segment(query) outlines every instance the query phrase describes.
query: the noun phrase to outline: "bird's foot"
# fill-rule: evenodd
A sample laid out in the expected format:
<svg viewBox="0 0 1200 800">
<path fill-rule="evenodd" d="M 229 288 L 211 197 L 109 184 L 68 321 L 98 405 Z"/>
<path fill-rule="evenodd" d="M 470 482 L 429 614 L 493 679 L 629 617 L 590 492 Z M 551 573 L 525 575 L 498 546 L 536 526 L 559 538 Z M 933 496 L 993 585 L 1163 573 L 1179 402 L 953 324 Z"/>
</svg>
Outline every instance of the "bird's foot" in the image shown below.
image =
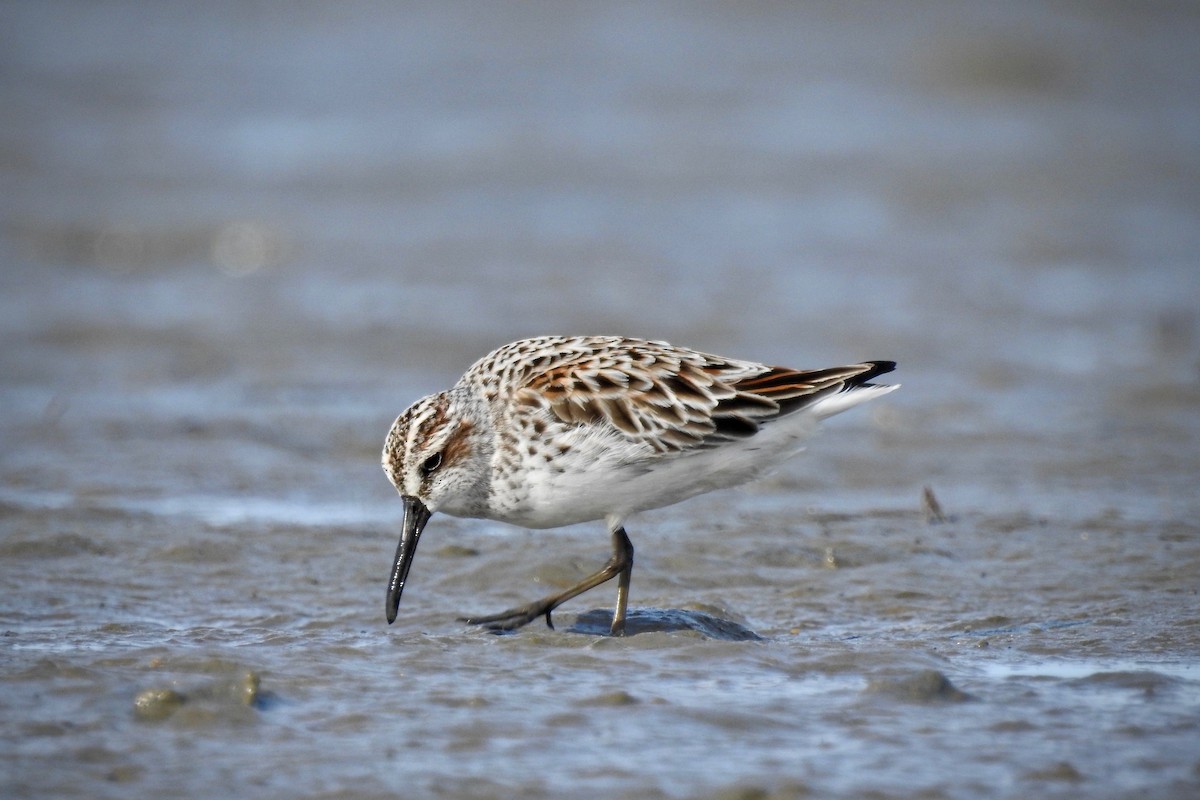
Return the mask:
<svg viewBox="0 0 1200 800">
<path fill-rule="evenodd" d="M 557 605 L 548 598 L 510 609 L 492 615 L 467 617 L 460 617 L 459 621 L 472 625 L 478 625 L 495 632 L 511 631 L 524 626 L 540 617 L 544 617 L 548 627 L 553 630 L 554 626 L 550 614 Z"/>
</svg>

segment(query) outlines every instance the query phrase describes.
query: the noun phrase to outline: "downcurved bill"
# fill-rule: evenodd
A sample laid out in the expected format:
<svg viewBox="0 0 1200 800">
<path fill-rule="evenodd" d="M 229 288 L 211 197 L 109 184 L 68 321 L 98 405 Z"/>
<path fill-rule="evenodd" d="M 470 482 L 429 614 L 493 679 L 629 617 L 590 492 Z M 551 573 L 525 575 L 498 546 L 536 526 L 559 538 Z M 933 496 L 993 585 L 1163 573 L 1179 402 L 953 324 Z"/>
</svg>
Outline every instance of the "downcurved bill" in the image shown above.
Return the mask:
<svg viewBox="0 0 1200 800">
<path fill-rule="evenodd" d="M 404 587 L 420 536 L 431 515 L 431 513 L 421 501 L 415 497 L 403 496 L 404 512 L 401 537 L 396 552 L 390 580 L 388 586 L 386 606 L 386 617 L 389 624 L 394 622 Z"/>
</svg>

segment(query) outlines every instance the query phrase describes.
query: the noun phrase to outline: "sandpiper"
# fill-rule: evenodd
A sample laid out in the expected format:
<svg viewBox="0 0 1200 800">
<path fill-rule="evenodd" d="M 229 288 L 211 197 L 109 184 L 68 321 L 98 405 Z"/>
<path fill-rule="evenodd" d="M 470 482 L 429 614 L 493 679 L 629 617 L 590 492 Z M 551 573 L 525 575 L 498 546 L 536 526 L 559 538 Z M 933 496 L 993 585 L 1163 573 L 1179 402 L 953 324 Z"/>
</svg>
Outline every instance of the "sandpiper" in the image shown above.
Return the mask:
<svg viewBox="0 0 1200 800">
<path fill-rule="evenodd" d="M 705 492 L 741 484 L 764 474 L 798 452 L 818 421 L 896 389 L 899 385 L 875 385 L 870 380 L 895 368 L 894 361 L 871 361 L 829 369 L 798 370 L 712 355 L 662 342 L 610 336 L 545 336 L 506 344 L 475 363 L 452 388 L 420 399 L 397 418 L 387 435 L 381 463 L 404 503 L 402 532 L 387 590 L 386 619 L 393 623 L 419 538 L 433 512 L 495 520 L 540 530 L 604 518 L 612 540 L 612 556 L 601 569 L 565 591 L 496 614 L 463 619 L 499 631 L 516 629 L 542 616 L 552 627 L 551 612 L 566 601 L 617 576 L 619 585 L 610 633 L 624 634 L 634 550 L 623 524 L 634 512 L 666 506 Z"/>
</svg>

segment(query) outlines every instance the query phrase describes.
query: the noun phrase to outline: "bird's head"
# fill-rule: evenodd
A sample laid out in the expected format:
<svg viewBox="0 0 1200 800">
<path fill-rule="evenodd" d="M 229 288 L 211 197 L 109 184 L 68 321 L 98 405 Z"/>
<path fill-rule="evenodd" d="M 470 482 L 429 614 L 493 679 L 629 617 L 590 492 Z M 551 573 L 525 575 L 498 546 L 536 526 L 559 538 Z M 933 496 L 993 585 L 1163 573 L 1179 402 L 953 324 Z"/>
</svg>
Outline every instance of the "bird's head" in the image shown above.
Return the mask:
<svg viewBox="0 0 1200 800">
<path fill-rule="evenodd" d="M 486 501 L 490 475 L 491 444 L 479 427 L 468 397 L 452 390 L 424 397 L 400 415 L 393 424 L 386 439 L 382 455 L 382 466 L 404 503 L 402 531 L 388 588 L 387 617 L 389 623 L 394 621 L 403 589 L 419 538 L 431 515 L 440 510 L 459 516 L 475 516 Z"/>
</svg>

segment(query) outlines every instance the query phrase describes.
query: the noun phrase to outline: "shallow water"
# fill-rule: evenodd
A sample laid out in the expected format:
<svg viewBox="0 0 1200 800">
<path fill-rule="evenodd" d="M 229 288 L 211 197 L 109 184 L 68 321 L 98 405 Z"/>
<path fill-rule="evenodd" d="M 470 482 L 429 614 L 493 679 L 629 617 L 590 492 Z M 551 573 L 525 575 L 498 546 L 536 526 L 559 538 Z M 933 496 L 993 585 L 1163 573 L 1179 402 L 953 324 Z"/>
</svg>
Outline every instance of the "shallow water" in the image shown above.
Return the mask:
<svg viewBox="0 0 1200 800">
<path fill-rule="evenodd" d="M 0 7 L 0 182 L 0 794 L 6 797 L 248 796 L 297 797 L 1193 797 L 1200 793 L 1200 315 L 1199 13 L 1189 4 L 1132 8 L 1062 4 L 683 6 L 207 6 L 41 3 Z M 384 592 L 401 509 L 377 462 L 393 416 L 504 341 L 545 332 L 629 333 L 801 368 L 896 358 L 901 391 L 830 421 L 803 457 L 766 480 L 631 519 L 636 554 L 628 638 L 603 637 L 615 590 L 605 585 L 512 636 L 467 629 L 457 616 L 499 610 L 573 583 L 608 557 L 599 523 L 540 533 L 438 516 L 428 526 L 395 626 L 384 624 Z"/>
</svg>

